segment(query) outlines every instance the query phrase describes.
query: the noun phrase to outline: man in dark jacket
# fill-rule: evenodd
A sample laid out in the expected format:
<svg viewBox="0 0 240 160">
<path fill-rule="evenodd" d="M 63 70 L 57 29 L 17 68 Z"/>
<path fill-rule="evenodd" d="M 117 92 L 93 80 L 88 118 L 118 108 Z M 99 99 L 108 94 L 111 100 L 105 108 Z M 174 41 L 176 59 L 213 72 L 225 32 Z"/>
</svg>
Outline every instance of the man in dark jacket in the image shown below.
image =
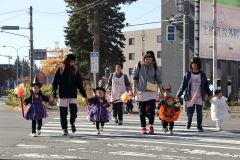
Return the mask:
<svg viewBox="0 0 240 160">
<path fill-rule="evenodd" d="M 192 121 L 193 114 L 196 107 L 197 117 L 197 128 L 199 132 L 203 132 L 204 131 L 202 127 L 202 113 L 203 105 L 206 93 L 209 97 L 210 97 L 212 93 L 211 92 L 209 88 L 209 86 L 205 73 L 201 71 L 201 65 L 200 58 L 196 57 L 193 57 L 193 59 L 190 65 L 190 67 L 191 71 L 188 71 L 185 75 L 179 90 L 177 94 L 177 99 L 178 99 L 182 96 L 183 92 L 185 92 L 184 99 L 186 101 L 187 109 L 187 114 L 188 118 L 187 129 L 190 129 Z"/>
<path fill-rule="evenodd" d="M 57 88 L 59 91 L 59 99 L 58 103 L 60 110 L 60 116 L 61 126 L 63 130 L 63 135 L 68 135 L 68 121 L 67 123 L 68 108 L 69 106 L 70 112 L 70 119 L 71 129 L 73 133 L 76 132 L 75 121 L 77 117 L 78 108 L 77 107 L 77 88 L 85 99 L 86 101 L 87 97 L 86 92 L 85 92 L 80 74 L 76 68 L 74 66 L 75 58 L 76 60 L 75 55 L 71 54 L 68 54 L 63 63 L 65 65 L 62 67 L 58 68 L 58 69 L 55 74 L 52 86 L 53 86 L 52 91 L 53 97 L 56 98 L 57 96 Z"/>
</svg>

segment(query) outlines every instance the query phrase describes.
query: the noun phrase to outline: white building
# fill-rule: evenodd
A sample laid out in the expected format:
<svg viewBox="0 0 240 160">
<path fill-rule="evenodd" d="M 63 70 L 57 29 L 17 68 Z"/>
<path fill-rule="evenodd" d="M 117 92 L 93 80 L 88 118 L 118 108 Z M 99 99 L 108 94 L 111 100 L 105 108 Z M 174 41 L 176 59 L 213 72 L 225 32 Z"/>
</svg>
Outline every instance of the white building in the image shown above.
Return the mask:
<svg viewBox="0 0 240 160">
<path fill-rule="evenodd" d="M 142 60 L 142 56 L 146 51 L 151 50 L 155 53 L 155 55 L 157 62 L 158 67 L 161 67 L 161 53 L 162 55 L 161 46 L 161 29 L 159 28 L 155 28 L 157 29 L 152 29 L 140 30 L 123 32 L 125 36 L 126 40 L 124 41 L 125 47 L 124 49 L 123 47 L 123 53 L 126 58 L 126 62 L 123 65 L 123 73 L 127 74 L 130 78 L 132 71 L 133 67 L 140 61 Z"/>
</svg>

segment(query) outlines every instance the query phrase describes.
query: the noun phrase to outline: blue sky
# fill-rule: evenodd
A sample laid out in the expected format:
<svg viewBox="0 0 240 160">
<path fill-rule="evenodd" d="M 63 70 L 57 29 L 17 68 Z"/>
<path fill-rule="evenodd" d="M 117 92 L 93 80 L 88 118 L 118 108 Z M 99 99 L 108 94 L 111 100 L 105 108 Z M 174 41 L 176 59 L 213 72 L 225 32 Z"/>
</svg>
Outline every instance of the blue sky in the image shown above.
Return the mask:
<svg viewBox="0 0 240 160">
<path fill-rule="evenodd" d="M 64 0 L 1 0 L 0 11 L 0 26 L 11 25 L 17 25 L 21 27 L 28 27 L 29 21 L 29 7 L 32 6 L 33 8 L 33 25 L 34 29 L 33 33 L 34 43 L 34 48 L 37 49 L 54 48 L 55 42 L 59 42 L 59 48 L 65 48 L 64 38 L 64 34 L 63 29 L 67 24 L 68 18 L 67 14 L 47 14 L 42 12 L 57 13 L 66 11 L 66 5 Z M 161 20 L 161 0 L 140 0 L 130 5 L 123 5 L 122 10 L 126 15 L 126 21 L 130 24 L 136 24 L 148 22 L 153 22 Z M 0 55 L 9 55 L 14 56 L 10 63 L 14 62 L 16 58 L 16 52 L 13 48 L 7 47 L 1 47 L 4 45 L 11 46 L 17 48 L 24 46 L 29 46 L 29 40 L 25 37 L 17 36 L 0 32 Z M 123 31 L 137 30 L 142 29 L 157 28 L 162 27 L 160 23 L 156 24 L 131 27 L 126 27 Z M 28 47 L 24 47 L 19 50 L 19 55 L 21 59 L 28 55 Z M 11 32 L 19 34 L 26 36 L 29 36 L 29 29 L 22 29 L 17 31 L 9 31 Z M 8 59 L 4 57 L 0 56 L 0 64 L 8 64 Z M 7 13 L 5 12 L 18 11 L 11 13 Z"/>
</svg>

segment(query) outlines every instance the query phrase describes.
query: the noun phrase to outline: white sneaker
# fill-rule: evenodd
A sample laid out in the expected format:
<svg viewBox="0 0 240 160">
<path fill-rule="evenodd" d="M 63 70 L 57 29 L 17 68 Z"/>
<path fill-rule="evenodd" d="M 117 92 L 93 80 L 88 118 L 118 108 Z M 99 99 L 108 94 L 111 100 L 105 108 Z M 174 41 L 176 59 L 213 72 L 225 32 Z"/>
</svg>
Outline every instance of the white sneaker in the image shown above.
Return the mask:
<svg viewBox="0 0 240 160">
<path fill-rule="evenodd" d="M 223 130 L 219 127 L 215 128 L 218 130 L 216 131 L 221 131 Z"/>
<path fill-rule="evenodd" d="M 41 130 L 37 130 L 37 134 L 38 136 L 41 135 Z"/>
<path fill-rule="evenodd" d="M 173 134 L 173 132 L 174 131 L 170 130 L 170 134 Z"/>
<path fill-rule="evenodd" d="M 168 132 L 168 128 L 163 128 L 164 133 L 167 133 Z"/>
<path fill-rule="evenodd" d="M 97 130 L 97 134 L 99 135 L 100 134 L 100 130 Z"/>
<path fill-rule="evenodd" d="M 35 137 L 37 137 L 37 134 L 35 133 L 31 133 L 30 136 Z"/>
<path fill-rule="evenodd" d="M 105 127 L 101 126 L 100 128 L 100 132 L 103 132 L 103 128 Z"/>
</svg>

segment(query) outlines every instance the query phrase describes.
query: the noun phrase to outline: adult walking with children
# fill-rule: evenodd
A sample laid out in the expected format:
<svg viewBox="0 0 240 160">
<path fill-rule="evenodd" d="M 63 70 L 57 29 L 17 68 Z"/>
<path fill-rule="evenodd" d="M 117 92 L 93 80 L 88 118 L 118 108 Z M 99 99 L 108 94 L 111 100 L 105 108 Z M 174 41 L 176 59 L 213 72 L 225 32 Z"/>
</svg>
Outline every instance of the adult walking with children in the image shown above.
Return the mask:
<svg viewBox="0 0 240 160">
<path fill-rule="evenodd" d="M 137 63 L 133 70 L 133 82 L 134 80 L 133 88 L 133 92 L 136 97 L 139 104 L 140 115 L 141 127 L 141 131 L 142 135 L 147 133 L 146 122 L 146 116 L 149 120 L 149 134 L 154 134 L 154 130 L 153 126 L 154 122 L 156 105 L 156 99 L 158 96 L 158 92 L 157 88 L 161 89 L 160 88 L 161 82 L 161 78 L 160 71 L 157 66 L 157 64 L 154 53 L 153 51 L 147 51 L 144 55 L 142 61 Z"/>
</svg>

